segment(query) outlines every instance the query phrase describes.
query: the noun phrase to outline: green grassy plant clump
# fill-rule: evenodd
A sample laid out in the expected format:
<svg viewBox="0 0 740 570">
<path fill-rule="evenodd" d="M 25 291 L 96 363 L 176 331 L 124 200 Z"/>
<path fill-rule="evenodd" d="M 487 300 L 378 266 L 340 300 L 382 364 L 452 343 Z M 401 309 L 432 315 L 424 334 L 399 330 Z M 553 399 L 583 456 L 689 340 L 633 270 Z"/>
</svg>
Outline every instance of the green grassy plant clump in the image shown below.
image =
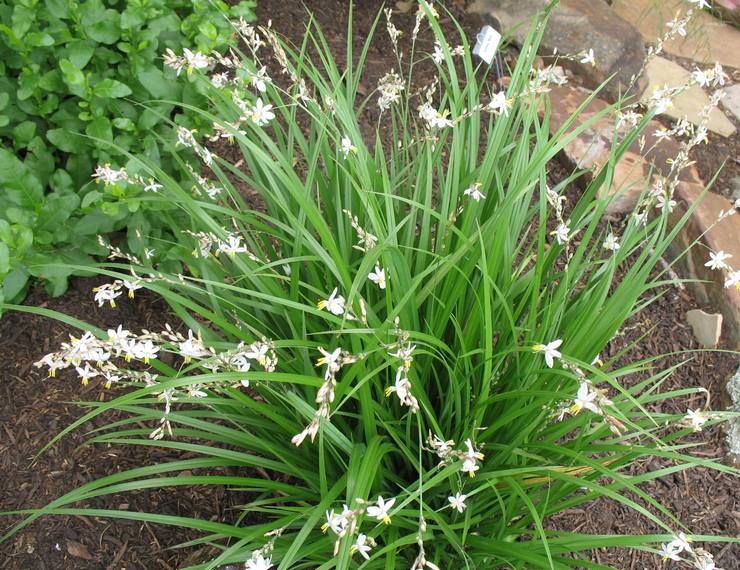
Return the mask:
<svg viewBox="0 0 740 570">
<path fill-rule="evenodd" d="M 120 187 L 101 192 L 90 185 L 90 175 L 96 164 L 127 165 L 129 152 L 146 156 L 154 163 L 174 174 L 172 160 L 160 154 L 159 136 L 168 128 L 166 118 L 177 112 L 177 122 L 194 129 L 203 123 L 199 115 L 177 106 L 180 102 L 204 106 L 206 99 L 193 84 L 175 81 L 175 72 L 162 70 L 161 56 L 165 49 L 224 50 L 229 44 L 233 30 L 227 18 L 253 19 L 253 1 L 247 0 L 230 7 L 220 0 L 75 1 L 63 0 L 1 0 L 0 5 L 0 286 L 0 300 L 14 301 L 23 297 L 30 274 L 43 278 L 51 295 L 64 293 L 70 271 L 63 267 L 39 269 L 39 264 L 55 260 L 79 265 L 91 261 L 88 255 L 102 252 L 95 235 L 124 227 L 146 233 L 156 233 L 156 215 L 147 216 L 137 192 Z M 140 101 L 161 100 L 142 108 Z"/>
<path fill-rule="evenodd" d="M 568 134 L 549 134 L 548 85 L 565 80 L 556 67 L 537 70 L 532 66 L 544 22 L 534 24 L 505 92 L 498 88 L 461 33 L 459 47 L 447 44 L 432 6 L 422 3 L 404 55 L 390 13 L 378 16 L 397 49 L 398 63 L 365 100 L 358 97 L 358 86 L 373 34 L 355 54 L 349 28 L 346 63 L 335 62 L 319 29 L 310 25 L 301 47 L 291 46 L 270 29 L 239 25 L 245 55 L 220 58 L 191 53 L 168 53 L 165 62 L 177 72 L 195 67 L 191 78 L 209 98 L 214 113 L 200 112 L 218 137 L 233 142 L 235 162 L 213 156 L 207 140 L 188 127 L 176 128 L 177 148 L 185 147 L 210 165 L 211 176 L 183 185 L 143 155 L 136 172 L 98 170 L 100 188 L 126 180 L 133 184 L 156 184 L 147 199 L 177 205 L 188 224 L 169 227 L 174 240 L 151 243 L 187 268 L 183 275 L 169 272 L 142 249 L 132 256 L 110 246 L 111 261 L 97 269 L 112 280 L 94 291 L 101 306 L 144 287 L 164 296 L 182 324 L 148 331 L 102 330 L 59 316 L 86 331 L 37 363 L 51 372 L 73 367 L 82 380 L 129 387 L 111 401 L 90 403 L 90 411 L 58 437 L 111 409 L 129 414 L 92 434 L 89 442 L 163 447 L 189 454 L 189 458 L 125 471 L 87 484 L 26 517 L 12 532 L 44 514 L 83 514 L 135 519 L 199 529 L 215 554 L 201 569 L 238 562 L 248 569 L 605 568 L 587 556 L 594 548 L 630 546 L 710 569 L 711 553 L 699 545 L 722 537 L 697 536 L 641 487 L 642 483 L 698 465 L 736 474 L 730 467 L 688 454 L 683 436 L 726 417 L 702 408 L 685 415 L 652 411 L 660 401 L 698 393 L 697 387 L 660 391 L 671 370 L 660 370 L 656 358 L 622 365 L 598 357 L 625 321 L 657 296 L 654 268 L 678 228 L 669 225 L 666 189 L 645 194 L 637 214 L 613 223 L 604 216 L 615 163 L 651 118 L 624 109 L 610 160 L 572 205 L 563 196 L 573 177 L 548 187 L 547 164 L 583 129 L 619 107 L 611 107 Z M 135 489 L 209 484 L 228 486 L 244 500 L 231 523 L 147 513 L 83 508 L 88 499 Z M 619 502 L 652 521 L 657 535 L 594 535 L 549 529 L 547 516 L 601 497 Z M 369 108 L 380 114 L 374 139 L 363 138 L 360 124 Z M 648 457 L 658 457 L 666 467 L 634 475 L 629 466 Z M 432 55 L 414 49 L 418 34 L 433 34 L 437 44 Z M 437 72 L 416 78 L 413 71 L 422 58 Z M 259 206 L 244 201 L 256 192 Z"/>
</svg>

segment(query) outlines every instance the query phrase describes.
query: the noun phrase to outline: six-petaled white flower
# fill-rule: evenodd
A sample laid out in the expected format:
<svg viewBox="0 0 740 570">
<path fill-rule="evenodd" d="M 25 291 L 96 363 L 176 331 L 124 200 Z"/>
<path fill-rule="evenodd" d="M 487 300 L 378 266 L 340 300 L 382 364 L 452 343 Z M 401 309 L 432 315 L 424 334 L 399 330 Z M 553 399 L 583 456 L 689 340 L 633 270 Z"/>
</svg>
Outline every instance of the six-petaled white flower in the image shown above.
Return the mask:
<svg viewBox="0 0 740 570">
<path fill-rule="evenodd" d="M 270 104 L 264 104 L 263 99 L 258 99 L 250 111 L 250 115 L 253 122 L 258 126 L 262 126 L 266 125 L 276 117 L 272 110 L 273 106 Z"/>
<path fill-rule="evenodd" d="M 594 52 L 592 48 L 588 50 L 581 53 L 581 58 L 579 61 L 580 63 L 587 64 L 594 66 L 596 65 L 595 57 L 594 56 Z"/>
<path fill-rule="evenodd" d="M 368 538 L 365 534 L 361 533 L 357 537 L 356 541 L 351 548 L 351 552 L 358 552 L 367 560 L 369 560 L 369 552 L 371 551 L 371 547 L 368 542 Z"/>
<path fill-rule="evenodd" d="M 386 289 L 386 273 L 384 269 L 377 265 L 376 265 L 373 272 L 368 275 L 368 279 L 377 285 L 381 289 Z"/>
<path fill-rule="evenodd" d="M 273 565 L 271 561 L 271 557 L 264 558 L 262 554 L 258 554 L 257 556 L 247 561 L 245 565 L 245 570 L 269 570 Z"/>
<path fill-rule="evenodd" d="M 338 316 L 343 314 L 345 310 L 345 300 L 343 296 L 337 294 L 338 288 L 334 288 L 328 299 L 319 301 L 317 308 L 321 310 L 325 309 L 331 313 Z"/>
<path fill-rule="evenodd" d="M 482 184 L 479 182 L 477 182 L 463 191 L 464 195 L 469 196 L 477 202 L 481 200 L 486 198 L 486 196 L 480 192 L 480 188 Z"/>
<path fill-rule="evenodd" d="M 461 513 L 465 510 L 467 506 L 465 502 L 468 495 L 462 494 L 458 491 L 455 495 L 447 497 L 451 507 Z"/>
<path fill-rule="evenodd" d="M 610 232 L 606 238 L 603 244 L 604 249 L 612 251 L 616 251 L 620 249 L 620 245 L 617 237 L 615 234 Z"/>
<path fill-rule="evenodd" d="M 341 141 L 341 151 L 345 160 L 349 155 L 350 153 L 355 154 L 357 153 L 357 147 L 353 145 L 351 139 L 347 137 L 343 137 Z"/>
<path fill-rule="evenodd" d="M 729 265 L 725 262 L 733 256 L 722 251 L 718 252 L 710 252 L 710 260 L 704 264 L 706 266 L 713 270 L 727 269 Z"/>
<path fill-rule="evenodd" d="M 506 97 L 505 92 L 499 91 L 492 96 L 491 100 L 488 104 L 488 109 L 495 112 L 499 113 L 505 116 L 508 116 L 511 103 Z"/>
<path fill-rule="evenodd" d="M 684 420 L 691 424 L 695 432 L 702 431 L 702 426 L 708 421 L 708 417 L 699 409 L 695 410 L 688 409 L 686 416 L 685 414 Z"/>
<path fill-rule="evenodd" d="M 378 496 L 377 504 L 368 506 L 366 511 L 369 516 L 376 518 L 376 520 L 381 521 L 385 524 L 389 524 L 391 521 L 390 517 L 388 513 L 395 503 L 396 499 L 392 498 L 386 501 L 382 496 Z"/>
<path fill-rule="evenodd" d="M 546 363 L 549 368 L 553 367 L 555 358 L 561 358 L 562 354 L 556 349 L 561 346 L 563 341 L 558 339 L 546 344 L 537 344 L 533 346 L 533 351 L 544 353 Z"/>
</svg>

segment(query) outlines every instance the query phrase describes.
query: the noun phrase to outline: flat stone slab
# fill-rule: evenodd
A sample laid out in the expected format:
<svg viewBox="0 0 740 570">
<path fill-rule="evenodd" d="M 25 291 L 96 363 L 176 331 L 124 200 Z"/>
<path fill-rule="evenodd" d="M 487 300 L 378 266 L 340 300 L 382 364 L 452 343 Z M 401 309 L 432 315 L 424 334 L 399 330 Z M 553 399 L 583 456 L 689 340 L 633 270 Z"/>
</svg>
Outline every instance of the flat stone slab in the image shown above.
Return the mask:
<svg viewBox="0 0 740 570">
<path fill-rule="evenodd" d="M 703 10 L 695 18 L 689 26 L 686 37 L 678 36 L 664 45 L 665 51 L 670 54 L 691 59 L 704 64 L 713 64 L 717 62 L 724 66 L 739 67 L 740 41 L 740 30 L 719 20 Z M 682 0 L 614 0 L 612 7 L 617 14 L 630 23 L 638 30 L 646 43 L 654 44 L 665 32 L 667 22 L 673 19 L 678 11 L 686 12 L 688 4 Z"/>
<path fill-rule="evenodd" d="M 661 57 L 656 57 L 648 63 L 646 70 L 648 85 L 641 99 L 643 102 L 648 100 L 655 89 L 661 89 L 666 87 L 675 87 L 685 84 L 691 77 L 691 73 L 680 65 L 674 62 Z M 699 125 L 701 121 L 701 112 L 710 102 L 709 97 L 701 87 L 695 85 L 673 99 L 673 106 L 666 110 L 663 114 L 674 119 L 680 119 L 684 117 L 695 125 Z M 731 136 L 735 133 L 736 129 L 732 122 L 716 107 L 710 114 L 707 128 L 711 131 L 725 137 Z M 740 52 L 737 59 L 740 66 Z"/>
<path fill-rule="evenodd" d="M 738 121 L 740 121 L 740 84 L 735 84 L 723 89 L 722 90 L 725 95 L 720 104 L 729 112 L 733 114 Z M 740 60 L 740 55 L 739 53 L 738 58 Z M 740 61 L 737 64 L 740 65 Z"/>
<path fill-rule="evenodd" d="M 645 149 L 651 149 L 643 154 L 640 149 L 639 142 L 635 141 L 616 165 L 610 195 L 619 194 L 607 209 L 608 213 L 617 214 L 632 212 L 651 175 L 667 175 L 670 170 L 669 159 L 677 155 L 680 147 L 676 141 L 669 138 L 658 141 L 653 134 L 662 127 L 657 121 L 653 121 L 645 130 Z M 577 137 L 567 144 L 564 150 L 567 156 L 576 166 L 597 171 L 608 162 L 614 133 L 616 119 L 613 113 L 607 113 L 587 128 Z M 552 133 L 557 132 L 588 97 L 591 93 L 583 89 L 566 86 L 552 88 L 550 95 L 551 106 L 550 129 Z M 572 125 L 574 130 L 606 109 L 609 105 L 605 100 L 593 98 Z M 692 166 L 681 172 L 680 179 L 692 183 L 701 184 L 697 170 Z"/>
<path fill-rule="evenodd" d="M 736 269 L 740 268 L 740 214 L 730 215 L 717 224 L 720 213 L 730 211 L 733 206 L 729 200 L 712 192 L 705 192 L 705 185 L 693 165 L 681 171 L 673 199 L 678 203 L 673 215 L 675 220 L 680 219 L 692 206 L 698 202 L 687 222 L 681 229 L 669 250 L 670 256 L 677 259 L 677 266 L 680 276 L 694 278 L 707 282 L 686 284 L 696 299 L 723 314 L 724 334 L 732 348 L 740 349 L 740 288 L 724 288 L 727 272 L 710 270 L 705 264 L 709 258 L 709 252 L 723 251 L 732 255 L 730 261 Z M 650 176 L 667 176 L 670 170 L 669 160 L 678 155 L 680 144 L 672 138 L 657 140 L 654 134 L 662 125 L 653 120 L 644 131 L 646 153 L 640 151 L 639 141 L 635 141 L 615 166 L 610 195 L 618 194 L 608 208 L 607 213 L 620 214 L 632 212 L 643 190 L 651 183 Z M 564 152 L 575 165 L 597 172 L 607 163 L 615 129 L 614 113 L 607 113 L 596 120 L 565 146 Z M 590 95 L 587 90 L 568 86 L 553 87 L 550 93 L 550 132 L 556 134 L 571 116 Z M 572 129 L 579 127 L 609 107 L 608 102 L 594 97 L 574 121 Z"/>
<path fill-rule="evenodd" d="M 717 347 L 721 336 L 723 317 L 722 313 L 711 314 L 699 309 L 695 309 L 686 312 L 686 320 L 692 328 L 695 337 L 702 347 L 707 348 L 713 348 Z"/>
<path fill-rule="evenodd" d="M 540 46 L 540 55 L 551 56 L 555 48 L 559 54 L 576 55 L 593 48 L 595 65 L 585 62 L 558 59 L 559 64 L 570 68 L 581 77 L 589 87 L 596 88 L 614 74 L 614 79 L 606 86 L 604 92 L 609 99 L 616 100 L 629 84 L 631 77 L 640 70 L 646 54 L 641 36 L 630 24 L 621 18 L 603 0 L 562 0 L 551 15 Z M 534 17 L 550 4 L 550 0 L 477 0 L 468 10 L 477 13 L 487 22 L 503 33 L 510 34 L 520 46 L 526 37 Z M 637 86 L 640 93 L 644 87 L 644 82 Z"/>
<path fill-rule="evenodd" d="M 688 208 L 699 202 L 687 222 L 678 233 L 676 238 L 669 248 L 670 255 L 678 259 L 679 274 L 705 281 L 701 283 L 686 283 L 692 295 L 702 303 L 708 304 L 723 315 L 724 330 L 723 336 L 727 338 L 730 348 L 740 351 L 740 289 L 734 287 L 724 288 L 727 272 L 708 268 L 705 264 L 709 259 L 709 253 L 723 251 L 731 255 L 729 262 L 736 270 L 740 264 L 740 214 L 736 213 L 717 222 L 720 212 L 726 212 L 732 209 L 732 203 L 724 197 L 716 193 L 704 191 L 704 185 L 682 181 L 677 187 L 673 198 L 679 203 L 673 214 L 676 219 L 684 215 Z M 684 253 L 699 237 L 699 243 Z"/>
</svg>

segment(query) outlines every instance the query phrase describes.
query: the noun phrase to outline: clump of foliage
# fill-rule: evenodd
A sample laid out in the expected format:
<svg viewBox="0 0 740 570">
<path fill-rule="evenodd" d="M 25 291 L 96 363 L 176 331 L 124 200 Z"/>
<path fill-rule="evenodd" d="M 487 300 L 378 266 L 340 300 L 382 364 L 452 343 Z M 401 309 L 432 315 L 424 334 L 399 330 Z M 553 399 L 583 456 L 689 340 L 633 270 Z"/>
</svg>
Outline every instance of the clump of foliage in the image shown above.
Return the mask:
<svg viewBox="0 0 740 570">
<path fill-rule="evenodd" d="M 431 59 L 437 72 L 419 89 L 402 63 L 382 78 L 375 93 L 360 102 L 357 91 L 372 35 L 357 55 L 349 32 L 346 69 L 340 70 L 319 30 L 311 26 L 301 47 L 290 46 L 268 28 L 238 27 L 249 56 L 201 60 L 193 75 L 210 97 L 214 137 L 231 140 L 241 156 L 236 164 L 212 155 L 196 131 L 178 127 L 176 141 L 210 164 L 212 177 L 182 185 L 142 155 L 139 170 L 159 184 L 151 200 L 179 204 L 189 222 L 171 226 L 170 254 L 188 269 L 175 275 L 141 249 L 135 257 L 111 246 L 111 261 L 97 269 L 112 280 L 94 291 L 98 303 L 118 303 L 124 292 L 147 288 L 163 296 L 182 323 L 149 331 L 100 330 L 60 315 L 85 331 L 39 362 L 52 373 L 73 368 L 81 380 L 128 388 L 109 402 L 90 402 L 91 410 L 59 436 L 112 409 L 128 415 L 91 434 L 89 442 L 110 445 L 159 446 L 189 454 L 187 459 L 135 468 L 86 484 L 28 516 L 11 533 L 46 513 L 108 516 L 190 527 L 204 534 L 187 545 L 211 544 L 217 554 L 197 569 L 242 562 L 247 570 L 292 569 L 606 568 L 588 558 L 592 548 L 633 547 L 710 569 L 713 556 L 698 543 L 720 538 L 694 535 L 640 484 L 699 465 L 737 475 L 737 470 L 691 454 L 683 437 L 726 416 L 700 408 L 685 415 L 660 411 L 659 402 L 699 392 L 695 387 L 661 393 L 661 384 L 671 370 L 659 370 L 656 358 L 619 365 L 598 357 L 626 320 L 659 295 L 655 267 L 680 226 L 668 224 L 672 179 L 645 193 L 636 213 L 615 223 L 605 216 L 615 163 L 646 126 L 652 114 L 611 107 L 568 133 L 550 134 L 547 90 L 565 79 L 555 67 L 533 69 L 542 24 L 534 25 L 505 91 L 493 86 L 486 67 L 473 59 L 465 36 L 455 48 L 447 44 L 432 6 L 422 1 L 406 57 Z M 187 485 L 228 485 L 245 500 L 233 523 L 84 507 L 85 501 L 128 490 Z M 590 123 L 611 112 L 618 123 L 611 161 L 589 182 L 576 204 L 568 204 L 563 193 L 572 178 L 547 186 L 547 163 Z M 599 498 L 615 500 L 650 520 L 659 533 L 650 535 L 592 535 L 551 529 L 546 517 Z M 371 104 L 381 114 L 374 140 L 362 139 L 360 117 Z M 419 54 L 414 47 L 417 35 L 431 30 L 437 42 L 434 54 Z M 660 470 L 630 474 L 630 467 L 651 457 L 666 463 Z M 166 63 L 179 71 L 193 63 L 192 54 L 169 54 Z M 101 184 L 113 184 L 139 175 L 101 171 Z M 247 204 L 242 189 L 258 192 L 260 207 Z M 388 15 L 387 30 L 397 47 L 399 32 Z M 267 63 L 280 69 L 271 79 Z"/>
<path fill-rule="evenodd" d="M 254 1 L 247 0 L 230 7 L 220 0 L 119 0 L 107 2 L 100 0 L 0 0 L 0 284 L 0 299 L 17 300 L 23 296 L 30 274 L 43 278 L 51 295 L 64 293 L 71 270 L 64 265 L 92 263 L 90 255 L 102 252 L 95 235 L 127 226 L 133 238 L 136 232 L 157 233 L 151 223 L 155 215 L 147 216 L 140 200 L 119 188 L 101 192 L 88 182 L 96 164 L 127 165 L 129 153 L 141 154 L 170 173 L 177 172 L 172 161 L 160 153 L 159 139 L 171 120 L 195 129 L 203 120 L 178 104 L 205 105 L 206 99 L 193 84 L 175 81 L 174 71 L 164 70 L 160 59 L 165 48 L 181 51 L 185 48 L 206 52 L 226 49 L 233 33 L 228 18 L 252 20 Z M 56 268 L 40 268 L 38 264 L 58 261 Z"/>
</svg>

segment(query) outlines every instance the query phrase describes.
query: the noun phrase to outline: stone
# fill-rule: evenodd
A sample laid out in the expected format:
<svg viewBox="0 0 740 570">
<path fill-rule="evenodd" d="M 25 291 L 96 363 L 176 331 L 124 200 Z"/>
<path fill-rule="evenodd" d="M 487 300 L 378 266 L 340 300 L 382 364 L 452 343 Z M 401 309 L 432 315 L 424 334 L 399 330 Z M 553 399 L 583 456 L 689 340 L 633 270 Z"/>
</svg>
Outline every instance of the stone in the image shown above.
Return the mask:
<svg viewBox="0 0 740 570">
<path fill-rule="evenodd" d="M 686 320 L 692 328 L 695 337 L 702 347 L 707 348 L 717 348 L 721 335 L 723 317 L 721 313 L 711 314 L 705 312 L 699 309 L 696 309 L 686 312 Z"/>
<path fill-rule="evenodd" d="M 587 86 L 595 88 L 614 75 L 603 91 L 609 100 L 617 100 L 630 84 L 632 77 L 640 71 L 646 54 L 640 34 L 627 22 L 615 14 L 603 0 L 562 0 L 552 13 L 544 32 L 539 52 L 543 56 L 551 56 L 554 50 L 561 54 L 576 55 L 589 49 L 594 51 L 595 65 L 558 58 L 558 64 L 569 67 L 582 78 Z M 482 15 L 483 19 L 504 34 L 510 34 L 515 42 L 521 45 L 527 36 L 533 18 L 550 4 L 550 0 L 477 0 L 468 10 Z M 636 91 L 641 93 L 644 88 L 644 80 L 640 77 Z"/>
<path fill-rule="evenodd" d="M 730 459 L 736 464 L 740 464 L 740 417 L 733 417 L 728 420 L 727 441 L 727 449 Z M 733 377 L 726 383 L 726 390 L 731 402 L 731 411 L 740 413 L 740 367 Z"/>
<path fill-rule="evenodd" d="M 735 84 L 722 89 L 724 96 L 720 104 L 729 112 L 733 114 L 738 121 L 740 121 L 740 84 Z"/>
<path fill-rule="evenodd" d="M 678 204 L 672 215 L 673 224 L 679 219 L 693 206 L 694 207 L 687 221 L 680 229 L 668 251 L 669 256 L 675 260 L 678 274 L 696 280 L 685 283 L 694 298 L 718 312 L 722 313 L 725 343 L 733 350 L 740 350 L 740 289 L 733 287 L 725 289 L 724 284 L 727 275 L 726 271 L 712 270 L 704 265 L 709 260 L 709 252 L 723 251 L 731 255 L 730 262 L 737 267 L 740 260 L 740 215 L 731 215 L 717 222 L 720 212 L 726 212 L 732 209 L 732 203 L 721 195 L 705 190 L 705 185 L 682 181 L 676 187 L 674 198 Z"/>
<path fill-rule="evenodd" d="M 662 127 L 657 121 L 652 121 L 645 130 L 645 148 L 650 150 L 645 153 L 641 152 L 639 142 L 635 141 L 616 165 L 609 195 L 617 195 L 606 211 L 610 214 L 620 214 L 633 211 L 639 197 L 653 176 L 668 174 L 670 169 L 669 160 L 678 154 L 680 147 L 677 141 L 670 138 L 658 141 L 653 134 Z M 615 118 L 613 113 L 608 113 L 595 121 L 565 146 L 564 151 L 569 160 L 579 167 L 598 171 L 608 162 L 614 134 Z M 550 130 L 555 134 L 590 95 L 585 89 L 562 86 L 551 89 Z M 574 130 L 605 110 L 609 105 L 606 101 L 593 97 L 573 123 Z M 680 179 L 689 183 L 702 184 L 698 173 L 692 165 L 680 173 Z"/>
<path fill-rule="evenodd" d="M 711 65 L 717 62 L 724 66 L 738 67 L 738 55 L 740 51 L 740 30 L 720 21 L 705 11 L 700 11 L 689 26 L 686 37 L 677 36 L 664 44 L 664 48 L 667 53 L 681 57 L 688 58 L 701 63 Z M 672 20 L 678 11 L 686 13 L 687 3 L 682 0 L 614 0 L 612 7 L 616 13 L 635 27 L 647 43 L 654 44 L 666 31 L 666 22 Z"/>
<path fill-rule="evenodd" d="M 739 177 L 735 177 L 730 180 L 731 200 L 734 203 L 740 199 L 740 175 Z"/>
<path fill-rule="evenodd" d="M 678 64 L 661 57 L 656 57 L 648 63 L 646 70 L 648 85 L 642 97 L 642 101 L 647 101 L 655 89 L 660 89 L 666 87 L 676 87 L 684 84 L 691 78 L 691 73 Z M 710 102 L 709 97 L 700 86 L 693 86 L 673 99 L 673 106 L 663 114 L 674 119 L 679 119 L 685 116 L 693 125 L 699 125 L 702 111 Z M 707 128 L 711 131 L 725 137 L 732 136 L 736 130 L 735 125 L 716 107 L 710 114 Z"/>
</svg>

